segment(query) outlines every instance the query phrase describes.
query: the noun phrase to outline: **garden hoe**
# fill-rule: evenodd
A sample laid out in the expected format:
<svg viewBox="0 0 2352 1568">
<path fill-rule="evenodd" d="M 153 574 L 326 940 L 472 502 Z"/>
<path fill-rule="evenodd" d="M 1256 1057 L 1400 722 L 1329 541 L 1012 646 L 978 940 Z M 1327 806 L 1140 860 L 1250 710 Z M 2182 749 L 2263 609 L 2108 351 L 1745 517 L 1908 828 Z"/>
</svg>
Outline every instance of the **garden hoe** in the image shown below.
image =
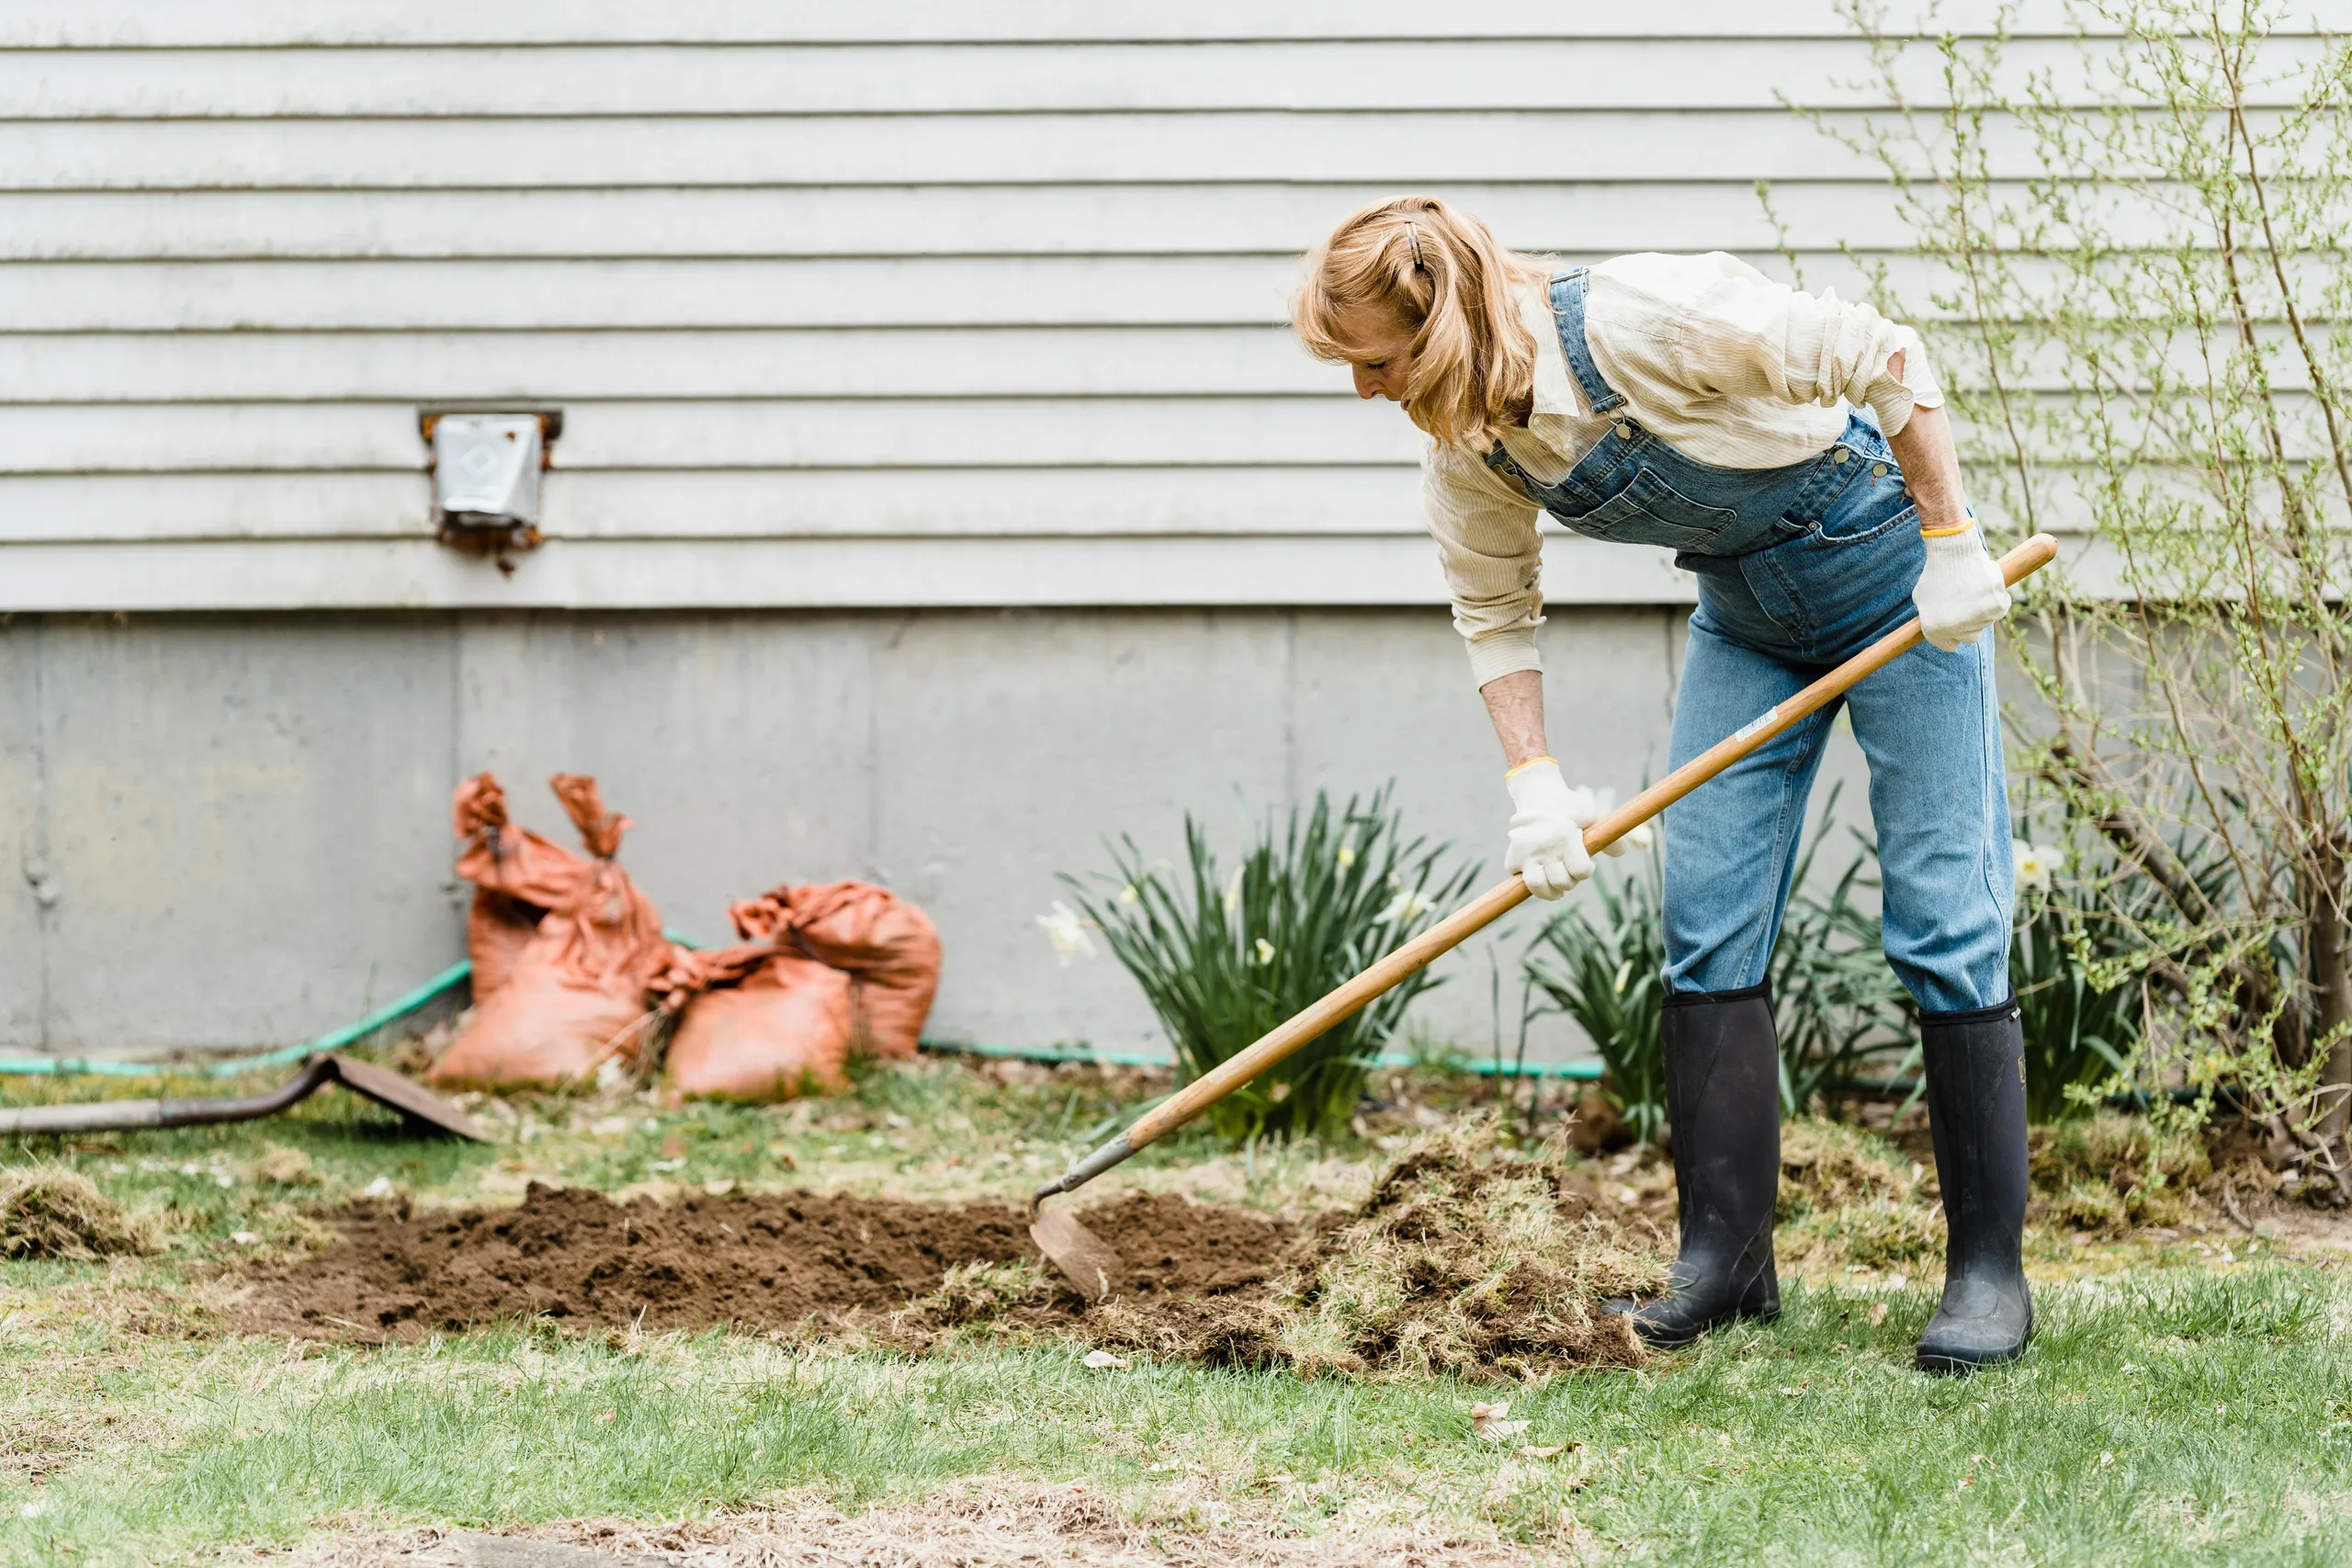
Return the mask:
<svg viewBox="0 0 2352 1568">
<path fill-rule="evenodd" d="M 1090 1302 L 1113 1294 L 1122 1275 L 1116 1250 L 1066 1212 L 1043 1210 L 1046 1198 L 1072 1191 L 1202 1113 L 1236 1089 L 1283 1060 L 1524 901 L 1530 896 L 1521 877 L 1513 875 L 1400 947 L 1143 1115 L 1125 1131 L 1032 1196 L 1030 1235 L 1043 1253 Z M 1586 829 L 1584 847 L 1595 854 L 1917 645 L 1922 634 L 1916 619 L 1894 631 Z M 2004 580 L 2012 585 L 2055 558 L 2055 540 L 2037 534 L 2001 558 Z"/>
<path fill-rule="evenodd" d="M 410 1128 L 432 1130 L 479 1142 L 492 1141 L 470 1118 L 438 1096 L 388 1069 L 328 1052 L 307 1058 L 299 1075 L 278 1089 L 260 1095 L 186 1100 L 127 1100 L 0 1110 L 0 1135 L 123 1131 L 204 1124 L 256 1119 L 284 1111 L 326 1084 L 338 1082 L 350 1090 L 400 1113 Z"/>
</svg>

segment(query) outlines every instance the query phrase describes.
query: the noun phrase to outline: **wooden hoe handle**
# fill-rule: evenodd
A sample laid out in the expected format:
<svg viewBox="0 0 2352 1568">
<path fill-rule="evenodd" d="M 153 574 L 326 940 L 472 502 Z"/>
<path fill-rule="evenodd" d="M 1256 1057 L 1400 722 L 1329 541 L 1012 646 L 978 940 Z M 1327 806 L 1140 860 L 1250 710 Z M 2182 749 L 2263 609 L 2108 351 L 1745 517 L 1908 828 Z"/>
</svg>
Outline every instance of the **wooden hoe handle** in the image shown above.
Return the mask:
<svg viewBox="0 0 2352 1568">
<path fill-rule="evenodd" d="M 1193 1119 L 1237 1088 L 1283 1060 L 1530 897 L 1522 877 L 1512 875 L 1394 951 L 1144 1114 L 1125 1132 L 1033 1198 L 1033 1209 L 1046 1195 L 1073 1189 Z M 1844 662 L 1792 697 L 1775 705 L 1586 829 L 1582 841 L 1595 854 L 1918 644 L 1923 634 L 1916 618 Z M 2055 558 L 2056 541 L 2047 534 L 2032 536 L 1999 561 L 2005 581 L 2012 585 Z"/>
</svg>

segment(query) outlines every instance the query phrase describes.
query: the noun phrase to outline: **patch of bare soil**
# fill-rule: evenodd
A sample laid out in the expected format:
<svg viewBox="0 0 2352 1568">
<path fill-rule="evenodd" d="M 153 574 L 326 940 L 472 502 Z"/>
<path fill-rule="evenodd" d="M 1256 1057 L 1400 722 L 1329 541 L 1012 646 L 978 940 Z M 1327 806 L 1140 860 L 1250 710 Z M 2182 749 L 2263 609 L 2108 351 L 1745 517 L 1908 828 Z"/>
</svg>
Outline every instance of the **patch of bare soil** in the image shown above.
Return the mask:
<svg viewBox="0 0 2352 1568">
<path fill-rule="evenodd" d="M 1080 1212 L 1082 1220 L 1120 1252 L 1118 1293 L 1091 1307 L 1035 1253 L 1020 1210 L 999 1204 L 935 1205 L 842 1195 L 696 1195 L 671 1207 L 534 1184 L 518 1209 L 417 1213 L 400 1203 L 356 1205 L 334 1218 L 342 1238 L 307 1258 L 245 1264 L 231 1326 L 251 1332 L 366 1341 L 411 1338 L 527 1316 L 588 1328 L 687 1329 L 713 1325 L 825 1333 L 910 1351 L 968 1338 L 1069 1338 L 1162 1358 L 1370 1375 L 1449 1371 L 1476 1378 L 1524 1377 L 1568 1367 L 1638 1363 L 1643 1350 L 1603 1300 L 1658 1288 L 1670 1236 L 1569 1166 L 1564 1145 L 1523 1154 L 1482 1119 L 1438 1133 L 1405 1153 L 1380 1178 L 1364 1203 L 1306 1226 L 1171 1195 L 1132 1192 Z"/>
<path fill-rule="evenodd" d="M 1111 1568 L 1231 1565 L 1235 1568 L 1500 1568 L 1566 1560 L 1567 1551 L 1543 1551 L 1426 1525 L 1335 1525 L 1311 1537 L 1275 1518 L 1246 1513 L 1214 1498 L 1171 1498 L 1136 1511 L 1084 1484 L 1048 1485 L 983 1477 L 951 1487 L 917 1504 L 885 1506 L 852 1515 L 817 1500 L 674 1524 L 571 1520 L 509 1536 L 434 1529 L 340 1539 L 300 1550 L 282 1568 L 763 1568 L 787 1563 L 819 1568 L 1012 1568 L 1080 1561 Z"/>
<path fill-rule="evenodd" d="M 785 1330 L 810 1323 L 882 1323 L 958 1270 L 1017 1269 L 1043 1285 L 1022 1212 L 1005 1204 L 936 1205 L 850 1196 L 812 1194 L 695 1196 L 666 1208 L 645 1197 L 619 1204 L 594 1190 L 532 1184 L 519 1208 L 415 1213 L 403 1202 L 357 1204 L 330 1218 L 342 1239 L 307 1258 L 245 1268 L 246 1296 L 232 1310 L 232 1327 L 255 1332 L 368 1341 L 413 1337 L 533 1315 L 573 1325 L 673 1330 L 718 1325 Z M 1261 1279 L 1293 1234 L 1286 1224 L 1249 1212 L 1199 1206 L 1179 1197 L 1136 1194 L 1088 1212 L 1084 1218 L 1114 1239 L 1129 1264 L 1126 1292 L 1135 1300 L 1229 1289 Z M 1039 1305 L 1053 1321 L 1076 1325 L 1085 1304 L 1072 1291 L 1046 1288 Z"/>
</svg>

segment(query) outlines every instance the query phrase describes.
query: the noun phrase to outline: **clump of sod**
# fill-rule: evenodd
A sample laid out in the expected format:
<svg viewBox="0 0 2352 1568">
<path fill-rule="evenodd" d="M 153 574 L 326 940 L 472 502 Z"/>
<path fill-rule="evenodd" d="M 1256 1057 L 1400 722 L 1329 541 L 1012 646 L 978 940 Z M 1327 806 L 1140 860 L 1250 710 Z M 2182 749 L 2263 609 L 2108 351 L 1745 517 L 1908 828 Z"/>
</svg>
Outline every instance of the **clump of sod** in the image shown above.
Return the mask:
<svg viewBox="0 0 2352 1568">
<path fill-rule="evenodd" d="M 2157 1128 L 2145 1120 L 2103 1110 L 2090 1116 L 2032 1129 L 2030 1146 L 2033 1184 L 2043 1193 L 2053 1216 L 2080 1229 L 2120 1235 L 2136 1225 L 2174 1225 L 2187 1215 L 2188 1194 L 2211 1176 L 2211 1157 L 2194 1134 Z"/>
<path fill-rule="evenodd" d="M 1005 1263 L 978 1261 L 948 1267 L 938 1288 L 910 1303 L 909 1314 L 934 1324 L 956 1326 L 994 1323 L 1023 1308 L 1049 1303 L 1057 1291 L 1036 1260 L 1023 1258 Z"/>
<path fill-rule="evenodd" d="M 1783 1129 L 1776 1246 L 1782 1262 L 1842 1262 L 1871 1267 L 1898 1267 L 1929 1262 L 1942 1257 L 1945 1236 L 1935 1205 L 1925 1190 L 1926 1174 L 1894 1146 L 1860 1129 L 1815 1118 L 1790 1122 Z"/>
<path fill-rule="evenodd" d="M 127 1213 L 77 1172 L 56 1165 L 34 1165 L 0 1172 L 0 1257 L 17 1259 L 49 1258 L 88 1259 L 103 1256 L 152 1254 L 161 1248 L 161 1225 L 156 1216 Z"/>
<path fill-rule="evenodd" d="M 1406 1152 L 1385 1171 L 1362 1206 L 1310 1235 L 1296 1256 L 1262 1288 L 1181 1303 L 1108 1303 L 1094 1314 L 1097 1340 L 1146 1353 L 1367 1376 L 1533 1377 L 1572 1366 L 1637 1364 L 1645 1354 L 1623 1318 L 1602 1314 L 1603 1300 L 1662 1288 L 1667 1238 L 1646 1222 L 1624 1220 L 1570 1164 L 1561 1141 L 1527 1154 L 1510 1146 L 1495 1121 L 1484 1118 L 1437 1133 Z"/>
</svg>

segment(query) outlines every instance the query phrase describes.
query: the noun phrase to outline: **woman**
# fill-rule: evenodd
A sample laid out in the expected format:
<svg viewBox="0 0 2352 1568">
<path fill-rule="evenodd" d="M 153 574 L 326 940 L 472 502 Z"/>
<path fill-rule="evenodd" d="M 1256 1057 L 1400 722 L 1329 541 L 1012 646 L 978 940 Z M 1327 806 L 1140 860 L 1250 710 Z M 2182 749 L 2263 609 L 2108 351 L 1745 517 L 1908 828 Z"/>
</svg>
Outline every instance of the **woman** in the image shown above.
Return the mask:
<svg viewBox="0 0 2352 1568">
<path fill-rule="evenodd" d="M 1592 538 L 1668 547 L 1699 581 L 1670 741 L 1678 766 L 1916 614 L 1929 643 L 1857 684 L 1843 701 L 1867 760 L 1883 876 L 1885 956 L 1919 1004 L 1933 1141 L 1950 1235 L 1944 1296 L 1917 1350 L 1922 1369 L 1961 1372 L 2021 1354 L 2034 1320 L 2019 1255 L 2027 1182 L 2021 1033 L 2008 976 L 2012 865 L 1989 627 L 2009 599 L 1967 506 L 1942 400 L 1916 334 L 1862 306 L 1790 290 L 1729 256 L 1632 255 L 1559 274 L 1501 249 L 1478 220 L 1430 197 L 1380 202 L 1350 217 L 1308 259 L 1295 325 L 1317 356 L 1351 365 L 1358 395 L 1395 400 L 1424 433 L 1423 496 L 1475 675 L 1505 755 L 1511 815 L 1506 863 L 1538 897 L 1556 898 L 1590 873 L 1579 832 L 1593 818 L 1548 752 L 1535 627 L 1541 624 L 1539 513 Z M 1666 814 L 1664 911 L 1668 995 L 1661 1033 L 1679 1198 L 1679 1251 L 1664 1297 L 1619 1306 L 1648 1343 L 1679 1346 L 1725 1320 L 1778 1315 L 1771 1227 L 1779 1168 L 1778 1043 L 1764 977 L 1790 886 L 1804 804 L 1838 707 L 1833 704 L 1702 786 Z"/>
</svg>

